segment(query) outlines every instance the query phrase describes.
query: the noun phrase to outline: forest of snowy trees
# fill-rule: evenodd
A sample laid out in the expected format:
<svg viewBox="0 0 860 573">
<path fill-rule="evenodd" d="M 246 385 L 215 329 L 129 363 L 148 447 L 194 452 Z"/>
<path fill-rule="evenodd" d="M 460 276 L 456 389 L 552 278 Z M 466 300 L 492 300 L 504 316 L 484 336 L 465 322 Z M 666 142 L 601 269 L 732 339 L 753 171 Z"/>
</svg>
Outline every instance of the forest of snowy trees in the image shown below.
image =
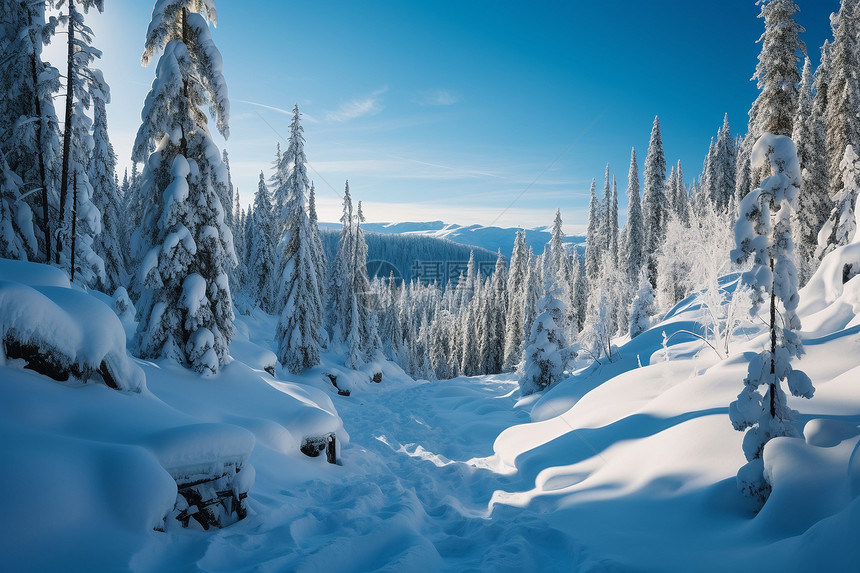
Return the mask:
<svg viewBox="0 0 860 573">
<path fill-rule="evenodd" d="M 109 82 L 96 67 L 101 53 L 85 18 L 89 10 L 104 10 L 103 0 L 28 1 L 1 0 L 0 21 L 0 257 L 57 265 L 83 288 L 128 294 L 138 313 L 134 352 L 142 358 L 170 358 L 203 375 L 215 375 L 228 359 L 235 310 L 257 307 L 277 318 L 277 359 L 288 372 L 299 373 L 320 363 L 323 351 L 339 352 L 353 369 L 379 359 L 393 360 L 414 377 L 437 379 L 517 371 L 524 394 L 546 389 L 579 363 L 615 361 L 618 338 L 636 337 L 690 293 L 705 290 L 714 315 L 711 345 L 720 353 L 729 309 L 718 277 L 742 270 L 756 309 L 765 304 L 784 321 L 766 360 L 798 354 L 793 313 L 797 288 L 806 284 L 824 254 L 851 241 L 856 233 L 854 212 L 860 181 L 860 1 L 844 0 L 832 23 L 833 38 L 821 47 L 821 64 L 814 70 L 794 17 L 798 9 L 792 0 L 760 0 L 764 31 L 755 75 L 759 93 L 751 107 L 745 135 L 733 135 L 727 115 L 709 144 L 701 169 L 666 160 L 659 117 L 654 118 L 647 150 L 632 150 L 626 178 L 619 179 L 607 164 L 601 179 L 592 179 L 584 257 L 564 245 L 561 212 L 555 213 L 551 239 L 541 254 L 533 252 L 520 231 L 509 260 L 499 253 L 494 266 L 479 265 L 473 256 L 456 280 L 434 282 L 368 275 L 364 211 L 345 184 L 338 246 L 327 255 L 318 225 L 314 186 L 308 176 L 302 115 L 296 105 L 284 149 L 277 145 L 273 170 L 261 173 L 251 206 L 244 210 L 232 185 L 227 152 L 218 149 L 209 132 L 210 125 L 228 138 L 230 105 L 219 52 L 209 32 L 217 18 L 214 0 L 157 0 L 143 45 L 143 64 L 154 64 L 155 80 L 142 106 L 142 121 L 131 153 L 134 169 L 118 179 L 116 153 L 108 138 Z M 769 400 L 770 418 L 784 419 L 780 381 L 787 379 L 794 394 L 812 396 L 811 383 L 783 365 L 771 366 L 766 397 L 757 395 L 762 367 L 756 362 L 732 416 L 738 430 L 755 425 L 760 439 L 747 452 L 750 462 L 759 459 L 763 440 L 791 430 L 764 422 L 756 409 Z M 44 44 L 60 41 L 59 29 L 66 30 L 67 62 L 53 65 L 42 57 Z M 627 197 L 625 224 L 619 226 L 619 191 Z M 846 267 L 846 280 L 860 271 Z"/>
</svg>

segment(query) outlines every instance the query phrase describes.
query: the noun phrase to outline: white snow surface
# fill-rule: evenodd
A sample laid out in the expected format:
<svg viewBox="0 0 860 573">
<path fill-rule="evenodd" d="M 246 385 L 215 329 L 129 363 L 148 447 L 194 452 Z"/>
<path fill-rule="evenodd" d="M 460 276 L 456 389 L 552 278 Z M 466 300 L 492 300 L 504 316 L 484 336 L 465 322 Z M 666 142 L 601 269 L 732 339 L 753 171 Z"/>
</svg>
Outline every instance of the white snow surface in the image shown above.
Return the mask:
<svg viewBox="0 0 860 573">
<path fill-rule="evenodd" d="M 664 336 L 684 330 L 701 333 L 702 310 L 695 295 L 684 300 L 661 322 L 632 341 L 620 339 L 617 362 L 586 367 L 542 393 L 521 399 L 515 375 L 486 376 L 438 382 L 413 381 L 392 363 L 377 361 L 356 372 L 343 367 L 344 357 L 324 353 L 323 364 L 295 377 L 278 367 L 274 378 L 261 369 L 271 365 L 276 318 L 257 312 L 237 316 L 231 361 L 214 377 L 204 379 L 170 362 L 138 362 L 147 377 L 142 394 L 123 394 L 98 385 L 72 387 L 17 368 L 0 366 L 0 432 L 4 465 L 0 485 L 6 493 L 0 544 L 6 570 L 257 571 L 856 571 L 860 558 L 860 391 L 856 385 L 860 370 L 857 277 L 838 289 L 835 277 L 816 276 L 800 295 L 806 355 L 797 363 L 816 383 L 814 399 L 788 399 L 799 412 L 803 437 L 773 439 L 764 450 L 764 469 L 774 489 L 761 513 L 736 488 L 735 474 L 744 463 L 741 432 L 733 431 L 727 408 L 741 387 L 748 361 L 767 343 L 760 324 L 743 328 L 724 361 L 693 335 L 677 334 L 663 347 Z M 249 471 L 249 517 L 220 531 L 152 530 L 175 501 L 175 484 L 167 468 L 242 459 Z M 337 433 L 339 466 L 298 453 L 303 438 L 332 432 Z M 839 270 L 856 251 L 847 246 L 828 255 L 821 272 Z M 324 373 L 333 373 L 352 396 L 339 396 Z M 369 382 L 376 371 L 384 373 L 381 384 Z"/>
</svg>

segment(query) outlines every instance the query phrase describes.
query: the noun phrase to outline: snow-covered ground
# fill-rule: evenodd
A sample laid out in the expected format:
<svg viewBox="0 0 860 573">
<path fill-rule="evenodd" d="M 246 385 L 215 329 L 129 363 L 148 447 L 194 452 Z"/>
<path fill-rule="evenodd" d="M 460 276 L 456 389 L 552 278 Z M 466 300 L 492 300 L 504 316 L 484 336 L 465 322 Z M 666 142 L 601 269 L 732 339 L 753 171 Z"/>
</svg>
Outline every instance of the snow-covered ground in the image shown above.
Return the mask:
<svg viewBox="0 0 860 573">
<path fill-rule="evenodd" d="M 513 375 L 416 382 L 390 363 L 370 365 L 363 372 L 349 372 L 335 354 L 301 377 L 269 373 L 275 318 L 264 315 L 237 316 L 237 334 L 230 350 L 235 360 L 213 378 L 203 379 L 175 365 L 132 360 L 146 377 L 140 393 L 117 391 L 99 383 L 57 382 L 22 368 L 19 360 L 0 362 L 0 445 L 3 462 L 0 486 L 6 495 L 0 525 L 4 571 L 128 570 L 143 571 L 728 571 L 856 571 L 860 560 L 860 390 L 860 278 L 842 285 L 838 253 L 803 292 L 801 310 L 807 355 L 798 363 L 817 385 L 814 399 L 792 401 L 804 425 L 804 439 L 775 438 L 764 452 L 775 489 L 759 515 L 735 487 L 735 473 L 743 464 L 742 433 L 732 430 L 727 407 L 741 389 L 747 361 L 765 342 L 757 327 L 747 328 L 724 361 L 693 336 L 677 335 L 663 349 L 663 333 L 700 329 L 701 310 L 694 296 L 681 303 L 666 321 L 620 348 L 619 361 L 587 367 L 543 393 L 522 399 Z M 155 531 L 177 498 L 171 469 L 229 462 L 241 463 L 249 493 L 247 518 L 223 529 L 204 531 L 167 522 L 165 532 Z M 337 435 L 339 466 L 299 453 L 303 438 L 330 432 Z M 31 264 L 34 273 L 5 271 L 4 278 L 47 291 L 70 288 Z M 352 395 L 340 397 L 323 373 L 332 373 Z M 384 372 L 381 384 L 369 382 L 376 369 Z"/>
</svg>

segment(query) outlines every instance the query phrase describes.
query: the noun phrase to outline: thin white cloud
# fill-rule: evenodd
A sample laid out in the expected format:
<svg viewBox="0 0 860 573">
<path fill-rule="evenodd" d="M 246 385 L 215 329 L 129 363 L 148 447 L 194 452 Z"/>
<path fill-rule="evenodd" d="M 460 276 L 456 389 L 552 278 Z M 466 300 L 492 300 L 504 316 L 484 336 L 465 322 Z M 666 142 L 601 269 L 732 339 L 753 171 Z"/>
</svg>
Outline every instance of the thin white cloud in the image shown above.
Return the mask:
<svg viewBox="0 0 860 573">
<path fill-rule="evenodd" d="M 375 91 L 366 98 L 353 100 L 343 103 L 337 110 L 326 112 L 326 118 L 328 121 L 340 123 L 352 120 L 364 116 L 377 114 L 382 110 L 381 99 L 381 95 L 387 91 L 387 86 Z"/>
<path fill-rule="evenodd" d="M 419 96 L 419 102 L 421 105 L 434 106 L 448 106 L 456 104 L 459 100 L 459 96 L 451 91 L 443 89 L 437 89 L 424 92 Z"/>
</svg>

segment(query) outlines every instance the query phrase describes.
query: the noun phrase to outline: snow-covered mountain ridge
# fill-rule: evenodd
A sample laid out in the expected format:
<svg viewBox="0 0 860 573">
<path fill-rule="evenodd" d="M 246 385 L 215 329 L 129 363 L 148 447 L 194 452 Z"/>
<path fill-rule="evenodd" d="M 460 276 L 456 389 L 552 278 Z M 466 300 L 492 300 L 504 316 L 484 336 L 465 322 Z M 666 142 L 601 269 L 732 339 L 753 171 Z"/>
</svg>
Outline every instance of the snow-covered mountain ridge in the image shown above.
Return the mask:
<svg viewBox="0 0 860 573">
<path fill-rule="evenodd" d="M 509 259 L 513 248 L 516 233 L 521 228 L 507 228 L 491 226 L 447 224 L 442 221 L 431 221 L 429 222 L 378 223 L 362 223 L 363 228 L 368 232 L 386 234 L 415 234 L 447 239 L 459 244 L 481 248 L 495 253 L 500 250 L 505 257 Z M 543 227 L 525 229 L 527 245 L 531 247 L 535 253 L 540 254 L 551 237 L 550 229 Z M 571 245 L 584 245 L 585 236 L 573 235 L 565 237 L 565 243 Z M 340 223 L 319 223 L 322 229 L 340 229 Z"/>
</svg>

